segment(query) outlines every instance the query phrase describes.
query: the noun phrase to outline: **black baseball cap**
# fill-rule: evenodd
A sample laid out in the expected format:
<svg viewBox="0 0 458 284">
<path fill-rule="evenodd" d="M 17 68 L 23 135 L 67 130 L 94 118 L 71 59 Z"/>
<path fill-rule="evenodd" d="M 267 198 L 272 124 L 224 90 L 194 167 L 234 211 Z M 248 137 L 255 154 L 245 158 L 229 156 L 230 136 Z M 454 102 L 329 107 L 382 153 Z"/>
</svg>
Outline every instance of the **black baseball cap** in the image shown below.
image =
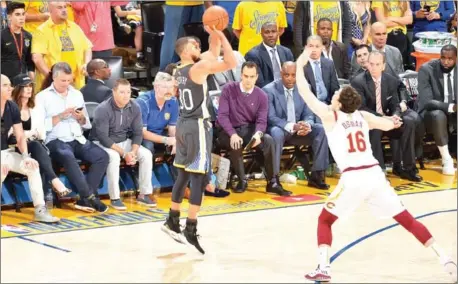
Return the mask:
<svg viewBox="0 0 458 284">
<path fill-rule="evenodd" d="M 17 86 L 25 86 L 33 82 L 30 77 L 26 74 L 20 74 L 16 76 L 12 79 L 12 84 L 14 87 Z"/>
</svg>

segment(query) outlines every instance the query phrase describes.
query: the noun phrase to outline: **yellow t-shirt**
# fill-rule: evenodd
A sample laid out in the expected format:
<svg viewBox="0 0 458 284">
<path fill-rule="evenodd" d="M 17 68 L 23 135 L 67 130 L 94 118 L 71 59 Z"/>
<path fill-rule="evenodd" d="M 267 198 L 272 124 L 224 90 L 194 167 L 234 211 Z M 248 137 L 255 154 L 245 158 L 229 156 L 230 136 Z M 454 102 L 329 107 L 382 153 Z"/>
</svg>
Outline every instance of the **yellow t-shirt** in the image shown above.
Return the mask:
<svg viewBox="0 0 458 284">
<path fill-rule="evenodd" d="M 202 5 L 205 3 L 202 1 L 166 1 L 166 5 L 175 6 L 193 6 Z"/>
<path fill-rule="evenodd" d="M 282 2 L 262 2 L 246 1 L 238 3 L 234 15 L 233 26 L 231 27 L 235 30 L 241 30 L 239 42 L 239 51 L 243 56 L 251 49 L 262 42 L 261 29 L 262 25 L 267 22 L 276 22 L 278 28 L 287 28 L 287 23 L 285 7 Z M 280 44 L 279 40 L 276 44 Z"/>
<path fill-rule="evenodd" d="M 389 1 L 389 10 L 385 12 L 384 7 L 384 2 L 377 1 L 373 1 L 375 2 L 372 2 L 372 9 L 377 8 L 383 9 L 385 17 L 402 17 L 403 13 L 401 9 L 401 6 L 399 1 Z M 387 28 L 388 33 L 395 29 L 401 29 L 405 35 L 407 33 L 407 29 L 405 25 L 404 26 L 400 25 L 399 25 Z"/>
<path fill-rule="evenodd" d="M 313 1 L 313 34 L 315 34 L 317 26 L 319 19 L 324 18 L 328 18 L 332 21 L 333 33 L 332 40 L 337 41 L 339 33 L 339 26 L 341 15 L 340 6 L 340 2 L 336 1 Z"/>
<path fill-rule="evenodd" d="M 48 2 L 46 1 L 39 1 L 21 0 L 24 2 L 25 6 L 25 10 L 27 14 L 32 15 L 38 15 L 42 13 L 46 13 L 49 12 L 48 6 Z M 44 22 L 40 22 L 36 21 L 32 22 L 27 21 L 25 24 L 24 29 L 28 31 L 33 34 L 38 26 L 42 24 Z M 73 21 L 74 21 L 74 13 L 72 7 L 69 5 L 67 5 L 68 20 Z"/>
<path fill-rule="evenodd" d="M 45 63 L 50 69 L 55 63 L 65 61 L 71 66 L 74 79 L 74 87 L 79 90 L 85 83 L 85 78 L 82 72 L 82 68 L 85 62 L 85 52 L 92 49 L 92 44 L 78 25 L 70 20 L 65 23 L 60 25 L 55 25 L 49 18 L 46 22 L 39 26 L 35 32 L 33 41 L 32 42 L 32 53 L 42 54 Z M 37 71 L 35 81 L 37 90 L 41 89 L 41 86 L 45 75 Z"/>
</svg>

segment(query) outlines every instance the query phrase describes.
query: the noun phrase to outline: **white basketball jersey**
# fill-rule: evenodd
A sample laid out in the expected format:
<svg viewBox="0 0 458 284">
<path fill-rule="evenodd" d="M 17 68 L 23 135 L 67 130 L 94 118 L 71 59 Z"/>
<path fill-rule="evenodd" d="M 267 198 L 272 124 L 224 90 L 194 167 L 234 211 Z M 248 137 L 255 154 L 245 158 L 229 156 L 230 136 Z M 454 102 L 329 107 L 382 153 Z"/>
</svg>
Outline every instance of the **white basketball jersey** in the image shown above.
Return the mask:
<svg viewBox="0 0 458 284">
<path fill-rule="evenodd" d="M 336 162 L 339 169 L 342 171 L 349 168 L 355 168 L 377 164 L 379 162 L 374 158 L 369 137 L 369 126 L 360 112 L 356 110 L 353 114 L 349 114 L 339 111 L 334 113 L 336 117 L 336 123 L 332 130 L 326 132 L 329 147 Z"/>
</svg>

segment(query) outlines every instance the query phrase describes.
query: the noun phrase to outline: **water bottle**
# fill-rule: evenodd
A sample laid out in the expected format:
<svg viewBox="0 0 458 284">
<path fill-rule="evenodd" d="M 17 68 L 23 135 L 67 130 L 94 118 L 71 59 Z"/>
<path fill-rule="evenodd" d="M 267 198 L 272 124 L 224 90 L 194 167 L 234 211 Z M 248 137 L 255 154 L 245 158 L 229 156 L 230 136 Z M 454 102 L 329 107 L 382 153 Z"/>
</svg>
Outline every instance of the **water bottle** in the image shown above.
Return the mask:
<svg viewBox="0 0 458 284">
<path fill-rule="evenodd" d="M 54 206 L 53 205 L 53 196 L 52 191 L 50 191 L 46 194 L 45 199 L 46 208 L 49 210 L 52 210 Z"/>
</svg>

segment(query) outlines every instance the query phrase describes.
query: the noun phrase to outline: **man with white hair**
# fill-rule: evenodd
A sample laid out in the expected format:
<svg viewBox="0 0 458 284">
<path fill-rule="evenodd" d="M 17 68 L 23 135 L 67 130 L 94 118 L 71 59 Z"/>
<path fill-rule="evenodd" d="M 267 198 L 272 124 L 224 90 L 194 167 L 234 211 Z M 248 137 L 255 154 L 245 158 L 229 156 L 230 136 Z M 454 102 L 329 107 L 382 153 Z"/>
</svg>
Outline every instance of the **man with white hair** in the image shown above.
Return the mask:
<svg viewBox="0 0 458 284">
<path fill-rule="evenodd" d="M 1 99 L 0 103 L 1 109 L 1 180 L 2 184 L 9 171 L 16 172 L 27 176 L 32 199 L 35 209 L 35 221 L 50 223 L 58 222 L 59 218 L 53 217 L 48 211 L 45 205 L 41 177 L 37 161 L 31 158 L 28 152 L 26 137 L 22 128 L 21 115 L 19 108 L 11 99 L 12 88 L 10 80 L 5 75 L 1 74 Z M 17 146 L 20 152 L 15 152 L 14 148 L 8 148 L 8 131 L 12 128 L 17 141 Z"/>
<path fill-rule="evenodd" d="M 158 72 L 153 83 L 154 89 L 138 97 L 136 101 L 140 107 L 142 116 L 143 130 L 143 141 L 142 145 L 150 150 L 154 155 L 155 149 L 165 146 L 172 147 L 172 152 L 175 153 L 175 134 L 176 124 L 178 117 L 179 109 L 177 99 L 175 98 L 176 88 L 176 82 L 172 76 L 163 72 Z"/>
</svg>

